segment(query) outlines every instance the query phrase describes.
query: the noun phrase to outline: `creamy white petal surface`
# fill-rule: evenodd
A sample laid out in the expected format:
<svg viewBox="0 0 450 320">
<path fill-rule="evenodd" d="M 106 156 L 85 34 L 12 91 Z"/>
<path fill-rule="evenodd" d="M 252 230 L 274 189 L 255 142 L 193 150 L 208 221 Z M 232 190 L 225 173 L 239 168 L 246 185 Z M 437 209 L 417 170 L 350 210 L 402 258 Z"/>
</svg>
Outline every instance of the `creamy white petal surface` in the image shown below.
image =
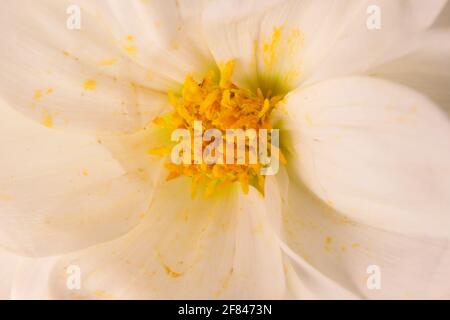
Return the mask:
<svg viewBox="0 0 450 320">
<path fill-rule="evenodd" d="M 81 30 L 69 30 L 66 26 L 68 0 L 4 0 L 0 17 L 2 40 L 0 58 L 0 94 L 8 103 L 0 105 L 0 247 L 31 258 L 22 258 L 0 251 L 0 298 L 33 299 L 212 299 L 266 299 L 449 298 L 450 259 L 450 122 L 443 111 L 450 112 L 448 30 L 443 30 L 448 12 L 440 13 L 446 0 L 328 0 L 247 0 L 172 0 L 133 1 L 111 0 L 76 1 L 82 8 Z M 229 60 L 237 61 L 233 81 L 243 87 L 287 95 L 281 142 L 289 164 L 275 177 L 267 177 L 264 197 L 253 188 L 245 196 L 237 184 L 206 199 L 200 196 L 193 199 L 187 177 L 164 182 L 163 159 L 149 154 L 167 137 L 148 122 L 170 109 L 166 92 L 179 90 L 187 74 L 199 79 L 209 70 L 216 71 Z M 382 11 L 382 28 L 376 31 L 367 29 L 368 6 L 378 5 Z M 368 266 L 378 266 L 382 274 L 382 290 L 367 290 Z M 67 284 L 69 266 L 81 267 L 81 290 L 69 290 Z M 374 77 L 396 81 L 407 87 Z"/>
<path fill-rule="evenodd" d="M 150 210 L 142 223 L 135 229 L 122 238 L 64 258 L 59 262 L 54 271 L 53 291 L 54 297 L 73 298 L 232 298 L 280 298 L 285 296 L 286 290 L 281 251 L 267 224 L 262 197 L 254 191 L 247 197 L 236 193 L 221 195 L 226 198 L 205 199 L 190 199 L 188 179 L 180 179 L 168 183 L 156 194 Z M 83 275 L 82 290 L 77 292 L 67 290 L 65 268 L 70 265 L 79 265 Z"/>
<path fill-rule="evenodd" d="M 146 78 L 139 80 L 148 87 L 167 92 L 168 88 L 176 88 L 184 79 L 187 73 L 202 76 L 214 63 L 202 35 L 202 31 L 200 23 L 203 4 L 202 0 L 186 1 L 165 0 L 149 1 L 129 1 L 113 0 L 105 1 L 99 0 L 94 2 L 98 16 L 110 29 L 116 43 L 121 43 L 120 49 L 137 65 L 146 70 Z"/>
<path fill-rule="evenodd" d="M 97 140 L 88 136 L 58 132 L 39 125 L 15 112 L 3 103 L 0 108 L 0 139 L 4 152 L 0 160 L 2 170 L 0 174 L 0 222 L 2 229 L 0 236 L 0 245 L 22 254 L 33 255 L 47 255 L 77 249 L 113 238 L 127 231 L 139 221 L 139 215 L 146 210 L 153 185 L 152 181 L 136 172 L 125 172 L 121 166 Z"/>
<path fill-rule="evenodd" d="M 450 251 L 449 240 L 430 237 L 417 237 L 386 231 L 370 226 L 354 222 L 332 208 L 316 197 L 304 186 L 292 180 L 283 195 L 284 239 L 286 246 L 296 254 L 295 261 L 304 260 L 307 264 L 328 279 L 328 286 L 315 297 L 348 298 L 346 294 L 330 287 L 330 282 L 336 282 L 359 298 L 382 299 L 450 299 L 450 289 L 446 281 L 450 276 Z M 378 266 L 380 271 L 381 289 L 370 290 L 366 284 L 371 273 L 370 266 Z M 311 287 L 313 291 L 321 288 L 318 277 L 309 277 L 317 282 Z M 304 266 L 300 263 L 296 270 L 304 273 Z M 309 278 L 301 276 L 302 282 Z"/>
<path fill-rule="evenodd" d="M 428 1 L 388 1 L 384 0 L 370 1 L 293 1 L 259 1 L 247 2 L 231 1 L 225 2 L 217 1 L 208 6 L 204 15 L 205 34 L 214 55 L 218 62 L 236 58 L 240 69 L 236 76 L 236 80 L 251 87 L 271 87 L 282 91 L 296 86 L 304 82 L 311 83 L 332 77 L 365 72 L 372 67 L 410 52 L 418 43 L 418 32 L 429 26 L 439 13 L 446 1 L 442 0 Z M 371 5 L 377 5 L 383 12 L 383 24 L 380 30 L 369 30 L 366 25 L 368 17 L 367 8 Z"/>
<path fill-rule="evenodd" d="M 203 12 L 203 24 L 204 34 L 209 47 L 216 61 L 220 65 L 234 59 L 237 64 L 234 75 L 234 80 L 237 84 L 245 87 L 256 88 L 259 84 L 257 65 L 257 57 L 259 48 L 258 37 L 261 22 L 265 13 L 273 9 L 278 5 L 284 1 L 280 0 L 266 0 L 260 1 L 256 0 L 246 1 L 232 0 L 234 1 L 210 1 Z"/>
<path fill-rule="evenodd" d="M 71 1 L 4 1 L 0 15 L 3 50 L 0 55 L 0 93 L 16 109 L 41 123 L 45 123 L 48 117 L 52 117 L 52 126 L 87 130 L 96 133 L 100 131 L 121 132 L 138 128 L 155 116 L 155 112 L 165 100 L 165 96 L 141 87 L 143 82 L 149 82 L 147 70 L 138 66 L 123 55 L 120 45 L 101 23 L 95 13 L 88 5 L 83 6 L 81 30 L 71 30 L 66 27 L 66 11 Z"/>
<path fill-rule="evenodd" d="M 332 37 L 323 43 L 327 48 L 323 59 L 309 69 L 305 66 L 307 75 L 311 73 L 311 77 L 306 80 L 308 84 L 333 77 L 365 73 L 373 67 L 409 53 L 421 42 L 421 32 L 432 24 L 446 3 L 446 0 L 434 0 L 426 2 L 415 0 L 394 1 L 384 0 L 368 1 L 355 1 L 355 11 L 346 16 L 349 8 L 344 8 L 340 15 L 341 20 L 345 15 L 345 19 L 336 27 L 330 26 Z M 367 27 L 368 7 L 377 6 L 380 10 L 382 19 L 380 29 L 372 30 Z M 316 56 L 312 50 L 311 55 Z M 319 16 L 316 21 L 320 21 Z"/>
<path fill-rule="evenodd" d="M 44 300 L 51 299 L 49 283 L 51 272 L 55 263 L 60 258 L 57 256 L 51 256 L 53 257 L 41 258 L 21 258 L 16 267 L 12 281 L 11 299 L 16 300 L 36 300 L 34 299 Z"/>
<path fill-rule="evenodd" d="M 13 279 L 14 273 L 17 267 L 20 258 L 0 248 L 0 300 L 5 300 L 10 299 L 11 295 L 11 291 L 13 283 Z"/>
<path fill-rule="evenodd" d="M 427 33 L 423 38 L 418 48 L 406 56 L 371 70 L 370 74 L 406 85 L 419 91 L 429 97 L 442 108 L 450 117 L 450 92 L 449 88 L 450 78 L 450 40 L 450 28 L 443 30 L 434 30 Z"/>
<path fill-rule="evenodd" d="M 450 27 L 450 2 L 447 1 L 447 3 L 438 16 L 432 26 L 432 28 L 446 28 Z"/>
<path fill-rule="evenodd" d="M 293 93 L 287 99 L 288 116 L 292 121 L 289 128 L 292 137 L 293 159 L 299 175 L 310 189 L 325 202 L 357 221 L 388 230 L 408 233 L 448 237 L 450 230 L 450 139 L 450 129 L 449 120 L 429 99 L 407 88 L 385 81 L 361 77 L 351 77 L 327 81 Z"/>
<path fill-rule="evenodd" d="M 268 177 L 265 189 L 265 204 L 272 231 L 274 232 L 285 257 L 285 264 L 286 280 L 289 290 L 290 295 L 294 298 L 299 299 L 356 299 L 362 297 L 354 287 L 343 284 L 319 268 L 311 264 L 307 256 L 298 255 L 297 246 L 292 246 L 289 235 L 299 237 L 310 233 L 304 233 L 303 229 L 293 225 L 289 219 L 292 214 L 296 219 L 305 214 L 314 213 L 310 211 L 309 203 L 304 201 L 304 194 L 295 192 L 291 192 L 292 188 L 286 171 L 283 168 L 276 177 Z M 307 231 L 312 231 L 315 235 L 313 228 Z M 294 199 L 290 199 L 293 193 Z M 317 239 L 306 239 L 308 241 Z M 309 242 L 303 243 L 307 246 Z"/>
</svg>

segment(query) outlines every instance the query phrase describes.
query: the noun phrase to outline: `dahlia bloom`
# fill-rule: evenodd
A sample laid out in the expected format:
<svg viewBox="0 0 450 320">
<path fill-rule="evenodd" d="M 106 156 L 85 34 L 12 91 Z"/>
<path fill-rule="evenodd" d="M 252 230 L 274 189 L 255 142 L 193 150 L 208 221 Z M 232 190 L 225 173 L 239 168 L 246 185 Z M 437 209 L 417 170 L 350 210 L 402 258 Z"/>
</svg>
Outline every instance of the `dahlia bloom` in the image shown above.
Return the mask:
<svg viewBox="0 0 450 320">
<path fill-rule="evenodd" d="M 65 299 L 273 299 L 450 298 L 450 125 L 449 120 L 450 34 L 446 1 L 390 0 L 328 0 L 128 1 L 4 0 L 0 5 L 0 96 L 3 100 L 0 109 L 0 298 Z M 163 125 L 200 116 L 223 126 L 279 128 L 282 164 L 277 174 L 259 178 L 251 167 L 198 167 L 179 169 L 167 165 L 167 149 L 159 152 L 169 139 Z M 373 8 L 379 9 L 380 26 L 369 28 Z M 206 188 L 209 194 L 193 194 L 193 188 Z M 78 282 L 72 282 L 75 271 L 80 271 Z"/>
</svg>

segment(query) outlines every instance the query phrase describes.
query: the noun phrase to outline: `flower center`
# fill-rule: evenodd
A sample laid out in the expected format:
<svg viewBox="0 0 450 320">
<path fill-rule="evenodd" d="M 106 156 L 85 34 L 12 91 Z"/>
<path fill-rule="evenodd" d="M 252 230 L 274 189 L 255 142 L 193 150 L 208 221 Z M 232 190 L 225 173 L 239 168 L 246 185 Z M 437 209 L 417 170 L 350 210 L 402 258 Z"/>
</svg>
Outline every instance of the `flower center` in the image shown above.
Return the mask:
<svg viewBox="0 0 450 320">
<path fill-rule="evenodd" d="M 220 76 L 216 77 L 214 72 L 208 72 L 200 82 L 196 82 L 191 76 L 187 76 L 179 94 L 168 92 L 170 104 L 174 107 L 172 111 L 154 119 L 153 122 L 161 128 L 173 130 L 183 129 L 190 133 L 189 150 L 189 163 L 176 163 L 169 161 L 165 165 L 169 172 L 167 181 L 182 176 L 192 177 L 192 194 L 195 195 L 198 189 L 202 189 L 205 196 L 209 196 L 216 191 L 236 182 L 240 183 L 243 192 L 248 194 L 249 186 L 253 186 L 263 193 L 265 177 L 264 170 L 270 163 L 263 160 L 251 161 L 264 154 L 284 164 L 285 159 L 278 147 L 278 134 L 276 143 L 272 135 L 267 134 L 268 131 L 273 132 L 271 114 L 284 96 L 275 96 L 268 92 L 264 94 L 259 88 L 254 92 L 241 88 L 231 82 L 235 64 L 233 60 L 220 67 Z M 212 139 L 200 139 L 200 161 L 196 161 L 196 156 L 199 151 L 196 147 L 196 137 L 215 129 L 214 140 L 216 144 L 214 161 L 202 161 L 206 155 L 202 150 L 208 150 L 208 145 Z M 167 155 L 172 152 L 174 146 L 172 141 L 161 147 L 150 150 L 152 154 Z M 239 133 L 244 135 L 242 140 L 239 140 Z M 190 162 L 193 157 L 194 161 Z"/>
</svg>

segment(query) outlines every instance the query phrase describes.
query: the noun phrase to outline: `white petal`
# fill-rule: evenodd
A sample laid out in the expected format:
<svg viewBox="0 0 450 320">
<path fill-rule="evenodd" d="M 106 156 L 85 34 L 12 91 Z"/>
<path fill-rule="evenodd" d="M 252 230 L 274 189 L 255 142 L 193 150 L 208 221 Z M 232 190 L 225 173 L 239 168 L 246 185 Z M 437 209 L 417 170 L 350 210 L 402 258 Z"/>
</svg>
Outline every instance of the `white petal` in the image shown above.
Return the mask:
<svg viewBox="0 0 450 320">
<path fill-rule="evenodd" d="M 126 173 L 122 167 L 96 139 L 86 136 L 53 131 L 36 124 L 2 104 L 0 108 L 0 143 L 2 151 L 0 178 L 0 244 L 21 254 L 32 255 L 45 255 L 77 249 L 114 238 L 127 231 L 139 221 L 139 215 L 147 208 L 153 183 L 145 176 L 132 172 Z"/>
<path fill-rule="evenodd" d="M 264 202 L 254 190 L 247 196 L 224 192 L 219 196 L 206 200 L 201 198 L 191 199 L 187 178 L 179 178 L 166 184 L 156 195 L 150 211 L 144 222 L 130 233 L 121 239 L 92 248 L 64 259 L 57 266 L 53 284 L 55 297 L 73 298 L 75 294 L 84 298 L 120 298 L 124 299 L 163 298 L 167 299 L 194 298 L 210 299 L 215 298 L 277 298 L 285 296 L 284 273 L 281 252 L 270 231 L 265 214 Z M 68 291 L 65 286 L 66 276 L 64 268 L 69 265 L 79 265 L 83 275 L 81 292 L 76 293 Z"/>
<path fill-rule="evenodd" d="M 446 28 L 450 27 L 450 3 L 448 0 L 447 3 L 445 7 L 443 9 L 440 14 L 436 19 L 432 27 L 435 28 Z"/>
<path fill-rule="evenodd" d="M 450 43 L 448 40 L 450 37 L 450 29 L 427 33 L 419 48 L 410 54 L 406 56 L 374 69 L 369 72 L 372 75 L 397 82 L 413 88 L 425 94 L 441 107 L 450 117 L 450 92 L 448 87 L 450 82 Z"/>
<path fill-rule="evenodd" d="M 288 125 L 292 139 L 293 163 L 307 186 L 320 198 L 349 217 L 361 222 L 388 230 L 406 233 L 448 237 L 450 229 L 450 126 L 448 120 L 429 99 L 407 88 L 385 81 L 362 77 L 352 77 L 327 81 L 296 92 L 288 97 L 287 109 L 292 122 Z"/>
<path fill-rule="evenodd" d="M 97 12 L 100 18 L 109 26 L 114 37 L 124 53 L 134 62 L 146 70 L 150 78 L 147 85 L 153 88 L 165 91 L 182 83 L 187 74 L 202 74 L 212 67 L 214 62 L 204 41 L 200 24 L 203 1 L 199 0 L 185 0 L 181 1 L 171 0 L 141 1 L 135 0 L 131 1 L 111 0 L 107 1 L 99 0 L 95 2 L 98 6 Z"/>
<path fill-rule="evenodd" d="M 446 0 L 436 0 L 425 2 L 418 0 L 404 0 L 398 1 L 380 0 L 355 2 L 354 9 L 340 25 L 331 32 L 332 41 L 322 42 L 321 47 L 326 52 L 323 59 L 318 59 L 314 65 L 308 65 L 304 56 L 306 78 L 311 71 L 310 77 L 307 82 L 312 83 L 325 79 L 338 76 L 362 73 L 367 71 L 371 68 L 406 54 L 413 50 L 421 42 L 421 32 L 432 24 L 446 3 Z M 367 11 L 369 6 L 377 5 L 381 11 L 381 29 L 368 29 L 366 22 L 370 15 Z M 314 57 L 314 50 L 309 53 Z"/>
<path fill-rule="evenodd" d="M 296 246 L 290 247 L 291 243 L 285 240 L 290 239 L 289 235 L 297 235 L 297 230 L 293 232 L 288 209 L 293 202 L 298 200 L 293 208 L 301 212 L 306 208 L 303 199 L 303 194 L 298 194 L 291 191 L 290 184 L 286 172 L 283 167 L 275 177 L 267 177 L 265 189 L 265 200 L 268 213 L 271 222 L 270 226 L 276 235 L 279 244 L 284 253 L 284 263 L 287 289 L 289 293 L 288 298 L 301 299 L 356 299 L 360 296 L 355 292 L 328 275 L 323 273 L 323 270 L 318 269 L 310 264 L 308 260 L 304 257 L 298 254 Z M 295 199 L 291 201 L 291 195 Z M 309 246 L 308 241 L 304 245 Z M 310 247 L 314 247 L 313 242 Z"/>
<path fill-rule="evenodd" d="M 50 294 L 49 281 L 50 275 L 55 263 L 59 257 L 55 256 L 54 257 L 42 258 L 37 259 L 29 258 L 22 258 L 15 271 L 11 293 L 11 299 L 18 300 L 47 300 L 52 298 Z"/>
<path fill-rule="evenodd" d="M 0 271 L 1 269 L 0 276 L 0 300 L 7 300 L 11 298 L 12 279 L 15 271 L 21 258 L 2 249 L 0 249 Z"/>
<path fill-rule="evenodd" d="M 361 298 L 380 299 L 448 299 L 450 295 L 450 286 L 447 280 L 450 276 L 450 253 L 448 240 L 426 237 L 407 236 L 382 230 L 353 222 L 311 194 L 304 185 L 291 181 L 289 188 L 283 195 L 285 206 L 283 212 L 285 233 L 284 238 L 287 250 L 295 253 L 297 272 L 302 271 L 302 265 L 297 262 L 306 261 L 309 266 L 330 280 L 335 282 Z M 313 298 L 348 298 L 343 293 L 341 288 L 334 288 L 323 280 L 309 286 Z M 367 286 L 367 280 L 374 272 L 367 268 L 378 265 L 380 273 L 380 290 Z M 298 280 L 303 284 L 311 281 L 303 276 Z M 300 291 L 300 297 L 306 293 Z"/>
<path fill-rule="evenodd" d="M 262 19 L 266 12 L 274 9 L 282 0 L 246 1 L 232 0 L 234 1 L 211 1 L 205 8 L 203 15 L 203 25 L 205 37 L 209 47 L 215 59 L 219 65 L 223 64 L 231 60 L 236 60 L 236 64 L 234 76 L 234 81 L 242 86 L 253 88 L 259 86 L 257 75 L 257 66 L 256 57 L 258 44 L 257 39 Z"/>
<path fill-rule="evenodd" d="M 235 58 L 238 63 L 237 81 L 252 87 L 258 86 L 264 89 L 286 92 L 290 88 L 306 81 L 310 83 L 329 77 L 366 71 L 369 67 L 392 59 L 406 53 L 415 46 L 417 33 L 430 25 L 443 7 L 445 0 L 438 0 L 426 2 L 412 0 L 396 1 L 383 0 L 371 1 L 310 1 L 263 1 L 244 2 L 220 1 L 213 2 L 205 9 L 204 20 L 205 34 L 209 45 L 216 59 L 220 62 Z M 378 5 L 382 11 L 382 29 L 373 31 L 367 28 L 366 21 L 370 15 L 366 11 L 370 5 Z"/>
<path fill-rule="evenodd" d="M 84 2 L 79 2 L 82 9 L 80 30 L 71 30 L 66 27 L 66 21 L 70 16 L 66 11 L 72 1 L 33 1 L 21 0 L 4 2 L 0 14 L 1 43 L 0 64 L 0 93 L 16 109 L 39 122 L 43 121 L 50 115 L 53 119 L 53 126 L 68 128 L 74 127 L 94 131 L 118 131 L 131 130 L 140 126 L 142 122 L 148 122 L 155 109 L 159 108 L 162 100 L 157 93 L 142 88 L 149 81 L 148 71 L 132 63 L 123 55 L 120 47 L 109 33 L 108 29 L 100 23 L 94 11 Z"/>
</svg>

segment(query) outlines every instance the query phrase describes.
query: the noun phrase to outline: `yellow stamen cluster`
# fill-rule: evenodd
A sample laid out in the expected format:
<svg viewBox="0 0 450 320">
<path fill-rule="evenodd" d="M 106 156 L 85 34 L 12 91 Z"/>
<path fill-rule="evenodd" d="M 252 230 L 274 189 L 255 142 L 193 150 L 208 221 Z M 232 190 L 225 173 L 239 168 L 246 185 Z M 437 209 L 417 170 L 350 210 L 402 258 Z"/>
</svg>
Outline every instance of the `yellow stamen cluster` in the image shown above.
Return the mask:
<svg viewBox="0 0 450 320">
<path fill-rule="evenodd" d="M 175 129 L 179 128 L 188 129 L 191 133 L 192 138 L 194 134 L 194 121 L 202 121 L 202 130 L 219 129 L 223 134 L 223 144 L 227 144 L 225 130 L 230 129 L 254 129 L 257 134 L 259 129 L 272 129 L 270 118 L 271 112 L 282 99 L 282 96 L 274 96 L 269 92 L 263 94 L 259 88 L 256 93 L 240 88 L 230 81 L 234 70 L 234 61 L 231 61 L 221 67 L 219 80 L 213 72 L 209 72 L 199 84 L 191 76 L 187 76 L 179 95 L 169 92 L 169 99 L 174 110 L 168 114 L 155 118 L 153 122 L 162 128 Z M 168 180 L 181 176 L 188 176 L 192 178 L 192 191 L 194 196 L 199 187 L 203 187 L 205 196 L 211 195 L 215 190 L 239 181 L 244 193 L 248 193 L 249 185 L 253 185 L 263 193 L 264 187 L 264 176 L 260 175 L 261 164 L 213 164 L 209 165 L 205 163 L 197 164 L 176 164 L 169 162 L 165 165 L 169 171 Z M 150 153 L 164 155 L 170 153 L 171 147 L 167 145 L 159 148 L 152 149 Z M 280 152 L 281 163 L 285 161 L 283 156 Z M 249 148 L 246 144 L 246 151 L 248 159 Z M 267 147 L 270 148 L 270 141 Z"/>
</svg>

